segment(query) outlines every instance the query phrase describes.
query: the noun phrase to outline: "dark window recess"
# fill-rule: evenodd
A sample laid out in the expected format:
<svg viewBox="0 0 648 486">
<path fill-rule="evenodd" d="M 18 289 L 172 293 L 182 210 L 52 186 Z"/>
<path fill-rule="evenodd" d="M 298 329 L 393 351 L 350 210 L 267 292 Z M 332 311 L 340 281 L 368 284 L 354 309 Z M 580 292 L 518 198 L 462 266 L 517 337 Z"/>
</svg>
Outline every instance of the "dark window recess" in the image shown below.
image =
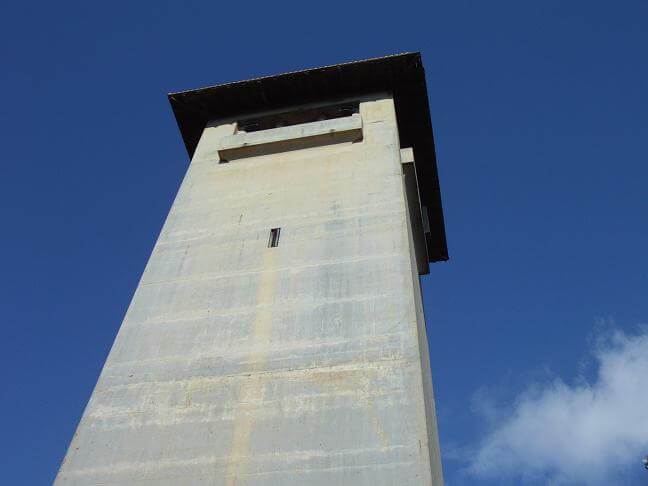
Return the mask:
<svg viewBox="0 0 648 486">
<path fill-rule="evenodd" d="M 270 230 L 270 235 L 268 243 L 268 248 L 277 247 L 278 245 L 281 228 L 274 228 Z"/>
<path fill-rule="evenodd" d="M 359 102 L 347 103 L 298 111 L 288 112 L 270 115 L 262 117 L 248 119 L 239 121 L 237 126 L 239 131 L 251 132 L 318 121 L 346 117 L 359 112 Z"/>
</svg>

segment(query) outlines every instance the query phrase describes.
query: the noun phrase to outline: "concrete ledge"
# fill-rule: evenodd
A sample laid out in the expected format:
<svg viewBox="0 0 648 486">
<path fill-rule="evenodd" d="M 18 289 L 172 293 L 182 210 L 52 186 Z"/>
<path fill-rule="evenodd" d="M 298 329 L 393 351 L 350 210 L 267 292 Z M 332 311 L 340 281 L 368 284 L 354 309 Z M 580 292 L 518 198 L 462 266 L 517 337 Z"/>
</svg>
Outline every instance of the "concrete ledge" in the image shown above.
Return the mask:
<svg viewBox="0 0 648 486">
<path fill-rule="evenodd" d="M 414 163 L 414 159 L 413 150 L 412 148 L 402 148 L 401 150 L 400 148 L 401 163 L 403 164 L 410 163 Z"/>
<path fill-rule="evenodd" d="M 240 132 L 222 138 L 217 149 L 221 161 L 228 161 L 233 159 L 280 152 L 336 143 L 358 141 L 362 139 L 362 118 L 358 113 L 351 116 L 326 120 L 253 132 Z"/>
</svg>

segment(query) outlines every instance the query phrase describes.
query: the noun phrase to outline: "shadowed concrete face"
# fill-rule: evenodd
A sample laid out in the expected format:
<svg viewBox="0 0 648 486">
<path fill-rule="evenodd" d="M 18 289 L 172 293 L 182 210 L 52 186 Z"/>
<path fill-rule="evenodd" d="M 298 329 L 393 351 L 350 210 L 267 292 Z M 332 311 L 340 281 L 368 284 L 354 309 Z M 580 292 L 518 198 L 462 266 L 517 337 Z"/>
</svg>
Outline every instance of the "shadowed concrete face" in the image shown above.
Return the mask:
<svg viewBox="0 0 648 486">
<path fill-rule="evenodd" d="M 413 486 L 442 484 L 429 362 L 410 212 L 419 210 L 414 188 L 405 188 L 403 164 L 412 163 L 410 150 L 402 161 L 393 101 L 386 95 L 362 101 L 359 115 L 250 134 L 236 133 L 236 123 L 211 122 L 205 130 L 55 482 L 59 485 L 151 485 L 296 486 L 307 485 Z M 268 245 L 271 228 L 282 228 L 276 248 Z M 326 137 L 322 144 L 300 145 L 300 137 Z M 224 150 L 235 156 L 221 164 Z"/>
</svg>

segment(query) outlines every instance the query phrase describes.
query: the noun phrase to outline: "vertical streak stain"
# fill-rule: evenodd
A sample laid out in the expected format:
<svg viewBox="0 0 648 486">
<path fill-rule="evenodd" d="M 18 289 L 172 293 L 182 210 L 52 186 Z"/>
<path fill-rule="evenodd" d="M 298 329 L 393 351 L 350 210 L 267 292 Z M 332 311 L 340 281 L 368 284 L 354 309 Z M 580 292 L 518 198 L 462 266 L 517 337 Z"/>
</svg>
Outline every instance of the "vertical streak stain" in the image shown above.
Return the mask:
<svg viewBox="0 0 648 486">
<path fill-rule="evenodd" d="M 255 419 L 254 409 L 258 407 L 264 396 L 265 386 L 263 379 L 260 375 L 252 374 L 246 382 L 242 384 L 239 394 L 239 405 L 237 415 L 233 423 L 230 453 L 225 473 L 225 486 L 236 486 L 247 468 L 250 456 L 250 441 Z M 257 312 L 251 327 L 249 340 L 250 350 L 248 371 L 255 372 L 265 369 L 267 358 L 267 347 L 272 331 L 272 304 L 276 290 L 277 274 L 274 270 L 278 256 L 277 250 L 271 250 L 264 251 L 263 264 L 265 270 L 262 274 L 257 293 Z"/>
</svg>

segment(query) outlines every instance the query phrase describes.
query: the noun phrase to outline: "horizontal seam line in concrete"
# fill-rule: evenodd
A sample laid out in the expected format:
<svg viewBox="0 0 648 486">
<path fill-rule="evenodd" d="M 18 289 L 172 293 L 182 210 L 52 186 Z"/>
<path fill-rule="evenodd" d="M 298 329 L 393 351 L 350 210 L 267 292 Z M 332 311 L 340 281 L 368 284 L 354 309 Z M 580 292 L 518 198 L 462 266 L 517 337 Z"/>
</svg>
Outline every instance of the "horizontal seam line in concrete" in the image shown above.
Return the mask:
<svg viewBox="0 0 648 486">
<path fill-rule="evenodd" d="M 309 300 L 301 299 L 297 302 L 293 301 L 283 301 L 264 307 L 276 312 L 288 311 L 307 308 L 315 308 L 323 306 L 348 303 L 353 302 L 367 302 L 384 299 L 390 296 L 395 297 L 402 298 L 401 294 L 392 291 L 392 293 L 370 294 L 362 294 L 344 298 L 334 297 L 329 299 L 313 300 Z M 161 325 L 179 322 L 191 322 L 210 318 L 238 316 L 257 312 L 260 306 L 257 303 L 251 306 L 238 307 L 231 311 L 216 313 L 212 313 L 213 308 L 209 307 L 202 308 L 200 315 L 195 315 L 171 318 L 155 318 L 138 321 L 139 320 L 130 320 L 127 315 L 122 326 L 125 324 L 129 327 L 133 326 L 152 325 Z"/>
<path fill-rule="evenodd" d="M 246 371 L 245 372 L 223 375 L 218 375 L 196 376 L 180 380 L 166 380 L 140 381 L 136 383 L 126 384 L 112 385 L 105 388 L 98 386 L 94 393 L 104 393 L 111 389 L 133 387 L 150 384 L 185 383 L 189 383 L 193 381 L 204 380 L 224 381 L 229 379 L 233 379 L 285 374 L 288 376 L 294 373 L 316 370 L 321 370 L 322 373 L 333 373 L 337 371 L 350 371 L 387 368 L 389 363 L 396 363 L 400 362 L 404 365 L 418 364 L 419 360 L 417 356 L 410 358 L 405 358 L 401 357 L 380 359 L 355 363 L 353 367 L 348 364 L 322 365 L 316 366 L 292 368 L 281 368 L 274 370 Z M 104 378 L 103 373 L 100 379 Z"/>
<path fill-rule="evenodd" d="M 399 207 L 400 201 L 396 193 L 393 198 L 387 199 L 381 199 L 377 204 L 368 204 L 341 209 L 340 212 L 347 212 L 356 211 L 347 216 L 337 217 L 331 217 L 330 209 L 322 211 L 314 211 L 292 215 L 285 215 L 281 217 L 285 221 L 304 220 L 308 221 L 310 226 L 332 221 L 351 219 L 361 217 L 369 217 L 380 216 L 387 211 L 362 212 L 362 210 L 374 208 L 377 206 L 383 206 L 386 208 L 395 208 L 388 213 L 399 213 L 404 212 L 404 208 Z M 213 213 L 213 205 L 204 210 L 202 206 L 211 201 L 211 199 L 206 201 L 201 201 L 202 204 L 196 208 L 183 208 L 173 207 L 169 213 L 170 218 L 178 216 L 185 216 L 194 214 L 209 213 Z M 244 204 L 238 207 L 231 204 L 227 204 L 228 209 L 234 217 L 238 211 L 235 210 L 249 209 L 249 204 Z M 256 218 L 258 219 L 249 220 L 247 224 L 256 224 L 261 226 L 265 218 Z M 225 201 L 222 199 L 214 199 L 214 205 L 222 207 Z M 234 223 L 228 226 L 224 226 L 225 230 L 229 227 L 237 227 L 238 223 Z M 247 199 L 254 200 L 254 198 L 248 198 Z M 219 231 L 223 230 L 222 226 Z"/>
<path fill-rule="evenodd" d="M 384 447 L 374 448 L 337 450 L 332 453 L 327 453 L 320 450 L 311 450 L 306 452 L 294 453 L 284 453 L 258 454 L 253 457 L 258 458 L 262 458 L 277 459 L 277 456 L 291 456 L 303 461 L 305 460 L 321 458 L 328 458 L 337 456 L 343 458 L 351 454 L 357 455 L 368 452 L 377 452 L 382 454 L 389 453 L 394 450 L 401 449 L 407 450 L 412 448 L 405 445 L 397 445 Z M 65 473 L 77 476 L 105 472 L 115 472 L 115 470 L 120 469 L 125 473 L 130 470 L 139 469 L 148 469 L 156 466 L 161 467 L 160 461 L 145 461 L 147 462 L 129 463 L 124 463 L 102 467 L 81 469 L 77 470 L 69 470 Z M 230 461 L 230 456 L 203 456 L 196 458 L 173 460 L 162 464 L 169 467 L 177 467 L 185 464 L 188 466 L 195 466 L 197 462 L 204 464 L 212 464 L 221 461 Z M 369 463 L 369 464 L 354 466 L 360 468 L 372 467 L 381 465 L 381 463 Z M 349 466 L 344 465 L 331 468 L 321 468 L 322 470 L 335 469 L 345 469 Z M 410 464 L 415 461 L 406 461 L 401 464 Z M 235 456 L 238 457 L 248 457 L 246 456 Z M 149 480 L 160 478 L 150 478 Z"/>
<path fill-rule="evenodd" d="M 302 346 L 296 345 L 287 345 L 276 347 L 270 347 L 267 343 L 257 346 L 272 354 L 290 352 L 313 348 L 319 349 L 324 347 L 341 345 L 360 342 L 365 343 L 380 343 L 392 337 L 407 333 L 406 328 L 399 331 L 383 333 L 379 335 L 372 335 L 366 334 L 355 338 L 328 340 L 320 340 L 316 341 L 310 340 L 297 341 Z M 247 344 L 239 346 L 228 346 L 227 350 L 231 353 L 226 355 L 200 354 L 202 355 L 192 354 L 191 356 L 181 355 L 174 355 L 155 358 L 140 359 L 113 363 L 107 366 L 107 369 L 124 366 L 128 366 L 134 363 L 151 363 L 171 361 L 196 361 L 202 359 L 216 358 L 223 359 L 249 355 L 251 350 L 256 348 Z M 242 352 L 234 353 L 230 352 L 237 349 Z M 305 344 L 310 342 L 310 346 Z"/>
<path fill-rule="evenodd" d="M 341 259 L 324 261 L 302 265 L 288 265 L 279 267 L 238 272 L 233 272 L 221 274 L 201 274 L 194 276 L 185 277 L 147 282 L 143 280 L 138 285 L 142 287 L 169 284 L 192 281 L 216 280 L 270 273 L 279 273 L 284 272 L 297 273 L 301 270 L 319 267 L 358 263 L 372 260 L 387 259 L 407 256 L 404 248 L 403 252 L 372 255 L 353 258 Z"/>
</svg>

